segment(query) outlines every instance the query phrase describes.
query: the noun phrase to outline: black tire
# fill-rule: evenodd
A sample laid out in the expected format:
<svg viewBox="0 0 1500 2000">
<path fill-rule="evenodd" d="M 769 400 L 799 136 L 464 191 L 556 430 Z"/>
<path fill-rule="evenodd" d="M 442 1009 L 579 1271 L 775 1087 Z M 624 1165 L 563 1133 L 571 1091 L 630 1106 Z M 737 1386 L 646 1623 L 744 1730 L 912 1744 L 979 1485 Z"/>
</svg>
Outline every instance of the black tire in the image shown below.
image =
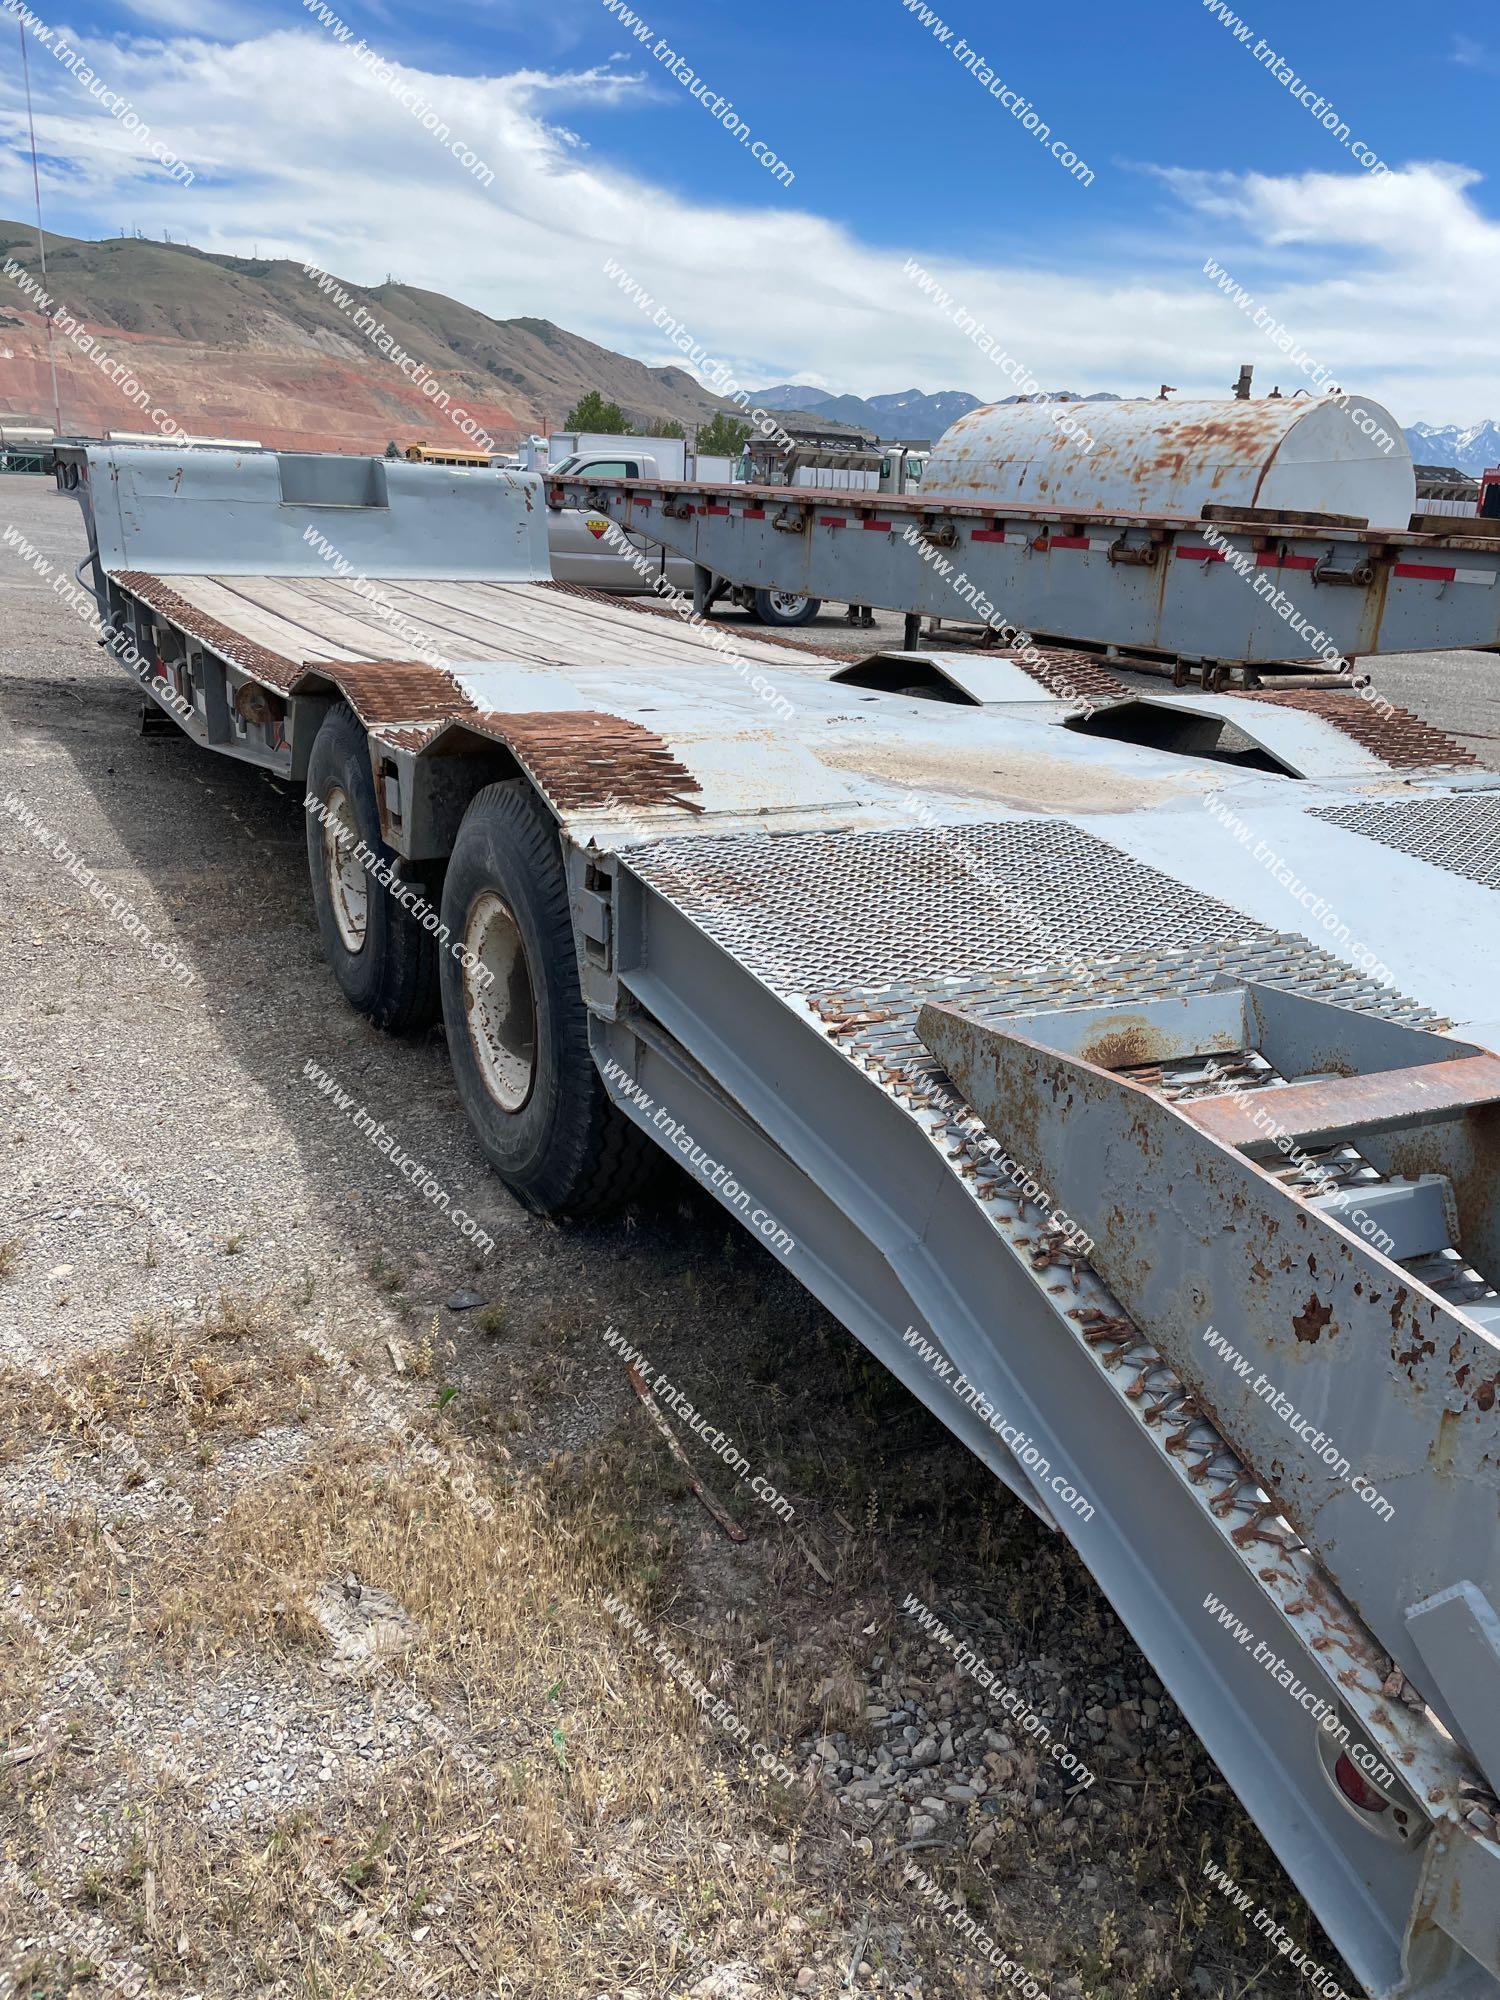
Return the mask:
<svg viewBox="0 0 1500 2000">
<path fill-rule="evenodd" d="M 557 826 L 524 781 L 492 784 L 475 796 L 464 816 L 449 862 L 441 912 L 455 947 L 470 944 L 470 924 L 483 918 L 485 897 L 500 936 L 518 940 L 523 960 L 506 975 L 501 955 L 490 961 L 500 974 L 483 993 L 504 998 L 503 1007 L 470 1015 L 471 984 L 455 950 L 442 954 L 440 983 L 451 1061 L 463 1106 L 493 1167 L 515 1194 L 535 1212 L 558 1216 L 596 1215 L 638 1196 L 654 1177 L 658 1150 L 611 1102 L 592 1057 Z"/>
<path fill-rule="evenodd" d="M 308 806 L 306 834 L 312 892 L 322 943 L 339 985 L 349 1003 L 385 1030 L 402 1031 L 429 1025 L 439 1017 L 438 950 L 434 937 L 389 889 L 366 879 L 363 943 L 351 944 L 340 924 L 329 867 L 329 839 L 325 818 Z M 367 732 L 350 708 L 342 705 L 329 713 L 317 733 L 309 761 L 305 792 L 326 805 L 340 793 L 347 804 L 346 818 L 378 863 L 395 868 L 400 860 L 381 838 Z M 424 904 L 428 901 L 425 889 L 415 882 Z"/>
<path fill-rule="evenodd" d="M 775 601 L 790 594 L 756 589 L 754 596 L 755 612 L 759 621 L 770 626 L 799 626 L 809 622 L 816 617 L 821 607 L 821 600 L 808 597 L 799 600 L 799 608 L 788 611 Z"/>
</svg>

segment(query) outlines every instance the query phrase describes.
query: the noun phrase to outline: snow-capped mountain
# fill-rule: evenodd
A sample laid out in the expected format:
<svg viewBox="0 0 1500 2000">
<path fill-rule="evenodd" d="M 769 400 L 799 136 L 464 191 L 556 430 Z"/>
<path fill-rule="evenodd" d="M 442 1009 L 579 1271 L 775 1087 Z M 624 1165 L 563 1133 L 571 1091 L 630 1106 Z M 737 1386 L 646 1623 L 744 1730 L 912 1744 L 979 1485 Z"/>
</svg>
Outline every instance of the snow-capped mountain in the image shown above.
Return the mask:
<svg viewBox="0 0 1500 2000">
<path fill-rule="evenodd" d="M 752 401 L 764 407 L 786 410 L 810 410 L 833 399 L 833 392 L 808 385 L 783 384 L 752 392 Z"/>
<path fill-rule="evenodd" d="M 1500 464 L 1500 422 L 1486 421 L 1471 426 L 1414 424 L 1404 432 L 1414 460 L 1420 464 L 1453 466 L 1473 476 Z"/>
<path fill-rule="evenodd" d="M 936 441 L 957 419 L 980 405 L 981 399 L 961 390 L 929 393 L 916 389 L 861 398 L 807 385 L 782 384 L 753 393 L 753 401 L 762 407 L 810 413 L 857 428 L 876 438 L 923 437 Z M 1500 422 L 1485 421 L 1466 426 L 1414 424 L 1404 432 L 1415 463 L 1453 467 L 1473 477 L 1500 463 Z M 1120 401 L 1108 391 L 1084 397 L 1068 389 L 1048 392 L 1055 401 Z M 1006 403 L 1021 400 L 1014 394 L 992 400 Z"/>
<path fill-rule="evenodd" d="M 887 425 L 905 435 L 926 434 L 936 438 L 961 416 L 979 405 L 980 399 L 967 392 L 953 391 L 928 394 L 916 389 L 904 392 L 872 396 L 865 400 Z"/>
</svg>

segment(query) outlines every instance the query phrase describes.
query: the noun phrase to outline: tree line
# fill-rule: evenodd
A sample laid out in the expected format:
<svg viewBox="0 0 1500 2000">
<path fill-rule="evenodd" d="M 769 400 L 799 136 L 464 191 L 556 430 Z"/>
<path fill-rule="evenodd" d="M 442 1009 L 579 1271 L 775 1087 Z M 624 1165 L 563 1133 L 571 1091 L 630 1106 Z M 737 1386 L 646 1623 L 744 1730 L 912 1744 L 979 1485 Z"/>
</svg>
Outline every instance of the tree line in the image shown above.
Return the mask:
<svg viewBox="0 0 1500 2000">
<path fill-rule="evenodd" d="M 654 419 L 641 431 L 634 431 L 626 414 L 616 402 L 606 401 L 599 390 L 590 390 L 577 401 L 564 420 L 564 430 L 609 435 L 637 434 L 663 438 L 686 439 L 684 427 L 674 419 Z M 722 410 L 696 432 L 696 451 L 701 454 L 737 457 L 748 439 L 749 427 Z"/>
</svg>

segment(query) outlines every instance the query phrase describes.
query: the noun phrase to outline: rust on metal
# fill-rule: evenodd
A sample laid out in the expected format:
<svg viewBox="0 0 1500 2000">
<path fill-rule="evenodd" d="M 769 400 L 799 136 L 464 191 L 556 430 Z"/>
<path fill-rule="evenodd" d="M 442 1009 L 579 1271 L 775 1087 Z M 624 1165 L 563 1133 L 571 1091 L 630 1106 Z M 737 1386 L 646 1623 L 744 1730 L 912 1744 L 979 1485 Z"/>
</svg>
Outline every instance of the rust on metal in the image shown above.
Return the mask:
<svg viewBox="0 0 1500 2000">
<path fill-rule="evenodd" d="M 313 691 L 319 681 L 331 681 L 344 695 L 364 723 L 435 721 L 475 712 L 475 703 L 465 694 L 449 671 L 417 659 L 362 662 L 323 661 L 305 663 L 290 691 L 297 694 Z"/>
<path fill-rule="evenodd" d="M 1297 1339 L 1306 1344 L 1316 1343 L 1333 1318 L 1333 1309 L 1331 1305 L 1325 1305 L 1313 1294 L 1301 1312 L 1292 1318 L 1292 1327 Z"/>
<path fill-rule="evenodd" d="M 1315 716 L 1336 727 L 1393 768 L 1475 768 L 1479 760 L 1450 734 L 1402 707 L 1386 703 L 1379 705 L 1342 691 L 1319 689 L 1227 691 L 1239 699 L 1263 702 Z"/>
<path fill-rule="evenodd" d="M 231 627 L 192 606 L 164 580 L 149 573 L 124 571 L 114 573 L 110 580 L 178 627 L 182 632 L 264 684 L 283 693 L 289 692 L 301 669 L 299 663 L 252 642 Z"/>
<path fill-rule="evenodd" d="M 1285 1085 L 1252 1101 L 1237 1093 L 1178 1101 L 1177 1108 L 1210 1137 L 1240 1149 L 1272 1151 L 1284 1140 L 1303 1146 L 1321 1144 L 1367 1132 L 1396 1130 L 1470 1112 L 1500 1102 L 1500 1055 L 1482 1053 L 1428 1064 Z"/>
<path fill-rule="evenodd" d="M 1226 521 L 1255 522 L 1270 526 L 1366 528 L 1370 525 L 1367 517 L 1328 512 L 1297 510 L 1279 507 L 1259 507 L 1231 506 L 1218 503 L 1205 503 L 1201 509 L 1201 516 L 1205 521 L 1218 522 Z"/>
<path fill-rule="evenodd" d="M 698 782 L 659 735 L 636 722 L 598 711 L 500 713 L 491 711 L 464 718 L 464 725 L 505 743 L 550 802 L 560 810 L 668 805 L 696 814 L 703 809 L 684 795 L 701 792 Z"/>
<path fill-rule="evenodd" d="M 1221 413 L 1165 406 L 1152 410 L 1152 426 L 1144 443 L 1136 432 L 1117 433 L 1106 424 L 1090 434 L 1089 465 L 1102 488 L 1109 486 L 1111 475 L 1125 483 L 1142 512 L 1153 495 L 1197 466 L 1207 471 L 1211 489 L 1222 490 L 1253 468 L 1257 474 L 1252 506 L 1288 427 L 1285 404 L 1236 402 Z M 959 420 L 934 456 L 943 460 L 942 469 L 928 477 L 942 482 L 942 494 L 923 488 L 929 505 L 952 492 L 960 498 L 992 490 L 997 453 L 990 427 L 993 411 L 984 407 Z M 1031 474 L 1031 492 L 1052 511 L 1054 491 L 1071 486 L 1076 469 L 1061 432 L 1051 441 L 1054 455 L 1046 458 L 1038 441 L 1023 435 L 1008 456 L 1020 469 L 1015 485 L 1024 486 Z"/>
<path fill-rule="evenodd" d="M 1081 699 L 1093 706 L 1116 704 L 1133 699 L 1132 691 L 1101 665 L 1096 656 L 1076 649 L 1031 647 L 1029 658 L 1019 651 L 1014 655 L 1014 663 L 1035 682 L 1066 700 Z"/>
<path fill-rule="evenodd" d="M 815 511 L 821 503 L 833 503 L 852 516 L 897 514 L 917 519 L 927 516 L 979 517 L 986 526 L 995 520 L 1040 521 L 1058 528 L 1080 518 L 1078 506 L 1049 505 L 1031 499 L 1008 501 L 946 493 L 904 494 L 777 486 L 629 479 L 590 482 L 565 474 L 556 491 L 568 485 L 600 484 L 628 501 L 638 498 L 652 500 L 683 490 L 724 502 L 762 506 L 780 502 Z M 1394 528 L 1332 527 L 1315 531 L 1320 539 L 1372 544 L 1379 548 L 1410 547 L 1484 550 L 1487 544 L 1470 531 L 1480 525 L 1455 516 L 1446 532 L 1416 532 Z M 1091 529 L 1112 525 L 1167 531 L 1203 528 L 1202 514 L 1110 506 L 1086 515 Z M 1221 508 L 1221 526 L 1242 525 L 1246 535 L 1264 534 L 1267 509 L 1229 505 Z M 587 587 L 554 584 L 554 588 L 583 590 Z"/>
<path fill-rule="evenodd" d="M 121 571 L 111 579 L 180 630 L 262 684 L 283 695 L 308 692 L 325 682 L 337 687 L 366 724 L 437 720 L 474 711 L 474 705 L 448 671 L 423 661 L 296 661 L 247 639 L 235 629 L 189 603 L 165 580 L 150 573 Z"/>
<path fill-rule="evenodd" d="M 379 741 L 391 747 L 417 752 L 421 751 L 439 732 L 443 726 L 442 720 L 424 723 L 384 728 L 376 732 Z"/>
</svg>

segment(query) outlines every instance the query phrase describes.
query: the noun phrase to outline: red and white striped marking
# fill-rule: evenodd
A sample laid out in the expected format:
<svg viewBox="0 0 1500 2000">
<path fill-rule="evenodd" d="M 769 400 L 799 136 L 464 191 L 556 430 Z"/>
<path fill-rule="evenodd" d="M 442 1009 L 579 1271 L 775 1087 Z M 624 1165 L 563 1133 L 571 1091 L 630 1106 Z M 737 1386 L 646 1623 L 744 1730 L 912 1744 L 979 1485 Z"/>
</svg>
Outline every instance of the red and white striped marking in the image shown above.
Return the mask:
<svg viewBox="0 0 1500 2000">
<path fill-rule="evenodd" d="M 1034 538 L 1019 532 L 1014 539 L 1024 542 L 1029 541 L 1031 546 L 1041 553 L 1056 550 L 1086 552 L 1107 552 L 1117 539 L 1114 535 L 1096 536 L 1073 533 L 1059 533 L 1043 527 Z M 974 539 L 981 539 L 981 534 L 976 532 Z M 1002 534 L 999 539 L 1007 538 Z"/>
<path fill-rule="evenodd" d="M 1419 562 L 1396 562 L 1390 573 L 1400 578 L 1494 588 L 1498 571 Z M 1041 527 L 1033 541 L 1042 550 L 1107 553 L 1118 539 L 1117 535 L 1058 534 Z M 1310 555 L 1261 551 L 1252 556 L 1256 568 L 1312 572 L 1322 558 Z M 1231 552 L 1202 544 L 1178 543 L 1172 550 L 1175 560 L 1224 563 Z M 1033 540 L 1024 529 L 997 527 L 971 529 L 969 539 L 976 543 L 1001 544 Z M 863 531 L 894 533 L 895 523 L 890 519 L 862 514 L 855 517 Z M 815 517 L 819 526 L 837 530 L 850 524 L 847 514 L 820 514 Z M 749 522 L 767 519 L 765 507 L 744 506 L 739 517 Z M 719 516 L 733 516 L 730 506 L 706 505 L 687 511 Z M 649 498 L 639 497 L 633 503 L 644 510 L 653 504 Z"/>
<path fill-rule="evenodd" d="M 1494 587 L 1496 571 L 1469 569 L 1433 564 L 1399 562 L 1393 565 L 1392 575 L 1446 583 L 1450 582 L 1485 587 Z"/>
</svg>

